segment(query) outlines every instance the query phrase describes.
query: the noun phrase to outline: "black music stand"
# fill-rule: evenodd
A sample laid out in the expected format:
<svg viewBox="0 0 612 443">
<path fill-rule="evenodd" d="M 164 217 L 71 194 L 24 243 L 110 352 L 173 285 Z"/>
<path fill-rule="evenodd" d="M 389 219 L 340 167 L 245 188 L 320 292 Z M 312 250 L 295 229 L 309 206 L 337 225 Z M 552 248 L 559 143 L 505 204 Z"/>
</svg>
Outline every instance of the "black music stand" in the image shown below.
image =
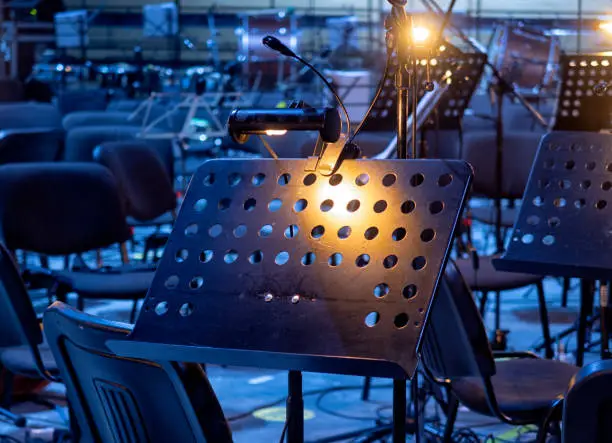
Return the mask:
<svg viewBox="0 0 612 443">
<path fill-rule="evenodd" d="M 438 63 L 432 69 L 435 78 L 442 78 L 447 70 L 453 71 L 452 80 L 446 93 L 438 106 L 437 115 L 431 118 L 426 129 L 443 130 L 460 130 L 462 119 L 482 76 L 487 58 L 485 54 L 473 53 L 460 53 L 443 57 L 437 57 Z"/>
<path fill-rule="evenodd" d="M 612 135 L 581 132 L 554 132 L 543 137 L 534 163 L 508 249 L 502 258 L 493 262 L 497 270 L 565 277 L 577 277 L 583 279 L 581 310 L 578 327 L 578 343 L 577 364 L 582 366 L 587 318 L 593 304 L 593 280 L 609 281 L 612 276 L 612 226 L 609 221 L 612 208 Z M 607 350 L 607 343 L 602 339 L 602 354 Z M 568 335 L 575 330 L 570 329 L 555 339 Z M 602 323 L 602 337 L 606 334 Z"/>
<path fill-rule="evenodd" d="M 440 103 L 437 118 L 429 123 L 429 128 L 442 129 L 459 129 L 462 118 L 482 75 L 487 55 L 470 53 L 459 53 L 453 48 L 448 48 L 448 54 L 429 58 L 429 66 L 431 78 L 439 82 L 449 70 L 453 73 L 450 89 Z M 394 81 L 394 77 L 397 67 L 397 58 L 393 57 L 392 62 L 380 96 L 364 126 L 363 131 L 395 131 L 397 119 L 395 105 L 397 98 L 397 93 Z M 425 95 L 424 82 L 426 78 L 427 57 L 420 61 L 417 71 L 417 78 L 420 84 L 419 93 L 419 100 Z"/>
<path fill-rule="evenodd" d="M 607 84 L 612 81 L 612 57 L 600 54 L 590 55 L 564 55 L 560 57 L 561 85 L 553 129 L 559 131 L 590 131 L 594 132 L 612 128 L 611 116 L 612 108 L 612 89 L 607 89 Z M 596 90 L 600 85 L 604 85 L 600 93 Z"/>
<path fill-rule="evenodd" d="M 406 381 L 415 373 L 422 334 L 472 177 L 471 167 L 463 161 L 420 160 L 343 160 L 332 176 L 317 170 L 317 158 L 294 160 L 210 160 L 195 173 L 130 341 L 107 343 L 109 348 L 120 355 L 158 360 L 185 361 L 289 370 L 288 442 L 303 442 L 303 409 L 301 371 L 394 378 L 394 442 L 406 441 Z"/>
</svg>

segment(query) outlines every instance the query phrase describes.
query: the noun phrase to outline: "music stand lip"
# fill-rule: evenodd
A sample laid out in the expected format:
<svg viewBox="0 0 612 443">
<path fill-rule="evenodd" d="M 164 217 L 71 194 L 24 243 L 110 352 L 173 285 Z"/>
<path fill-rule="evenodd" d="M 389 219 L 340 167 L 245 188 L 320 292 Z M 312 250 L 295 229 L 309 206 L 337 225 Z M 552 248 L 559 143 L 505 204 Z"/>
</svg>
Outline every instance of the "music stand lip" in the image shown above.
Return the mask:
<svg viewBox="0 0 612 443">
<path fill-rule="evenodd" d="M 284 370 L 293 370 L 309 372 L 361 376 L 369 374 L 374 377 L 400 379 L 408 379 L 410 375 L 406 373 L 402 367 L 394 362 L 382 360 L 352 357 L 332 357 L 320 355 L 310 355 L 270 352 L 266 351 L 228 349 L 221 349 L 209 347 L 165 344 L 147 342 L 142 342 L 129 340 L 110 340 L 106 342 L 106 346 L 117 355 L 132 358 L 140 358 L 155 361 L 176 361 L 247 367 L 244 361 L 257 362 L 258 368 Z"/>
<path fill-rule="evenodd" d="M 550 262 L 534 261 L 513 258 L 506 253 L 500 258 L 492 260 L 494 268 L 499 271 L 538 275 L 544 275 L 556 277 L 579 278 L 593 280 L 608 280 L 612 279 L 612 271 L 604 267 L 585 267 L 567 264 L 562 264 Z"/>
</svg>

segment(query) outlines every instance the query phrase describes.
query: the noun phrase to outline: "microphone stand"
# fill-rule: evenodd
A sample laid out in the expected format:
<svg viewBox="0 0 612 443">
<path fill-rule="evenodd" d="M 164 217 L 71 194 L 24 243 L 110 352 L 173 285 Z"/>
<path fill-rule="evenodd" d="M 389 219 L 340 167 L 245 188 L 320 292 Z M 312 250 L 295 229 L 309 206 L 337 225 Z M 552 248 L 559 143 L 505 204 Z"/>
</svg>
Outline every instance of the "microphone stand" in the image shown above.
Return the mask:
<svg viewBox="0 0 612 443">
<path fill-rule="evenodd" d="M 496 110 L 496 157 L 495 161 L 496 181 L 495 216 L 496 250 L 497 254 L 503 252 L 504 247 L 502 235 L 502 207 L 501 203 L 503 191 L 503 126 L 502 122 L 503 112 L 503 101 L 504 95 L 508 94 L 518 101 L 543 128 L 548 128 L 548 124 L 542 116 L 516 89 L 514 85 L 505 80 L 501 74 L 493 64 L 486 58 L 485 65 L 489 67 L 496 81 L 495 88 L 495 92 L 497 97 Z M 451 24 L 445 14 L 445 20 L 448 28 L 464 42 L 470 46 L 475 52 L 486 55 L 483 50 L 459 29 Z M 432 13 L 439 16 L 444 13 L 443 9 L 436 3 L 436 0 L 421 0 L 425 7 Z"/>
</svg>

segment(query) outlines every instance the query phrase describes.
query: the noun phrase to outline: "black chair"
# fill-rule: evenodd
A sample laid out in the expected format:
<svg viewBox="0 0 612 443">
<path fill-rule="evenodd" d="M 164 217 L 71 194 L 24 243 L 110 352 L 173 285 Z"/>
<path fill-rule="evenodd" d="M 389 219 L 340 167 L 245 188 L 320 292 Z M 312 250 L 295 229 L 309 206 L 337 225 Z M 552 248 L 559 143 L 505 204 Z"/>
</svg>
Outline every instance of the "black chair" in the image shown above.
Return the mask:
<svg viewBox="0 0 612 443">
<path fill-rule="evenodd" d="M 173 186 L 162 161 L 156 151 L 140 141 L 106 142 L 95 151 L 94 156 L 97 161 L 110 169 L 117 180 L 124 202 L 129 225 L 134 227 L 141 226 L 156 226 L 158 230 L 146 238 L 143 256 L 143 261 L 147 260 L 151 252 L 155 262 L 159 258 L 157 252 L 164 247 L 168 239 L 168 234 L 160 232 L 159 228 L 163 225 L 173 225 L 176 215 L 177 201 Z"/>
<path fill-rule="evenodd" d="M 49 104 L 29 103 L 0 104 L 0 164 L 23 162 L 57 161 L 61 158 L 65 133 L 61 126 L 61 118 L 56 108 Z"/>
<path fill-rule="evenodd" d="M 496 255 L 483 255 L 476 260 L 471 257 L 458 259 L 457 266 L 471 290 L 481 293 L 480 313 L 484 317 L 489 294 L 496 293 L 495 318 L 495 330 L 501 330 L 501 296 L 502 292 L 534 285 L 537 291 L 539 313 L 543 336 L 546 344 L 546 357 L 553 358 L 553 352 L 550 337 L 548 313 L 543 284 L 543 276 L 501 272 L 496 270 L 492 263 Z M 500 198 L 504 200 L 516 201 L 522 198 L 541 135 L 534 132 L 516 132 L 505 134 L 504 141 Z M 477 197 L 484 197 L 492 203 L 498 196 L 497 190 L 498 180 L 495 167 L 496 153 L 495 131 L 466 133 L 461 157 L 474 167 L 473 195 Z M 484 207 L 470 207 L 468 215 L 473 219 L 489 225 L 495 225 L 497 213 L 492 205 Z M 514 206 L 502 208 L 501 225 L 505 230 L 511 228 L 518 213 Z"/>
<path fill-rule="evenodd" d="M 73 408 L 81 437 L 80 441 L 89 441 L 99 443 L 138 442 L 163 443 L 173 441 L 184 443 L 195 442 L 226 443 L 232 441 L 231 433 L 215 394 L 205 374 L 199 365 L 149 361 L 119 357 L 113 354 L 105 345 L 108 340 L 125 340 L 132 329 L 129 325 L 105 320 L 82 313 L 60 302 L 56 302 L 44 314 L 45 333 L 55 356 L 67 389 L 67 396 Z"/>
<path fill-rule="evenodd" d="M 133 219 L 130 224 L 155 225 L 173 223 L 177 202 L 171 179 L 168 175 L 165 166 L 158 153 L 144 142 L 140 141 L 105 142 L 94 151 L 94 159 L 109 169 L 117 180 L 120 191 L 124 201 L 127 215 Z"/>
<path fill-rule="evenodd" d="M 610 419 L 612 412 L 612 360 L 604 360 L 589 364 L 581 369 L 572 380 L 571 385 L 566 395 L 563 407 L 563 443 L 581 443 L 585 442 L 598 443 L 605 443 L 609 441 L 612 434 L 612 423 Z"/>
<path fill-rule="evenodd" d="M 490 349 L 482 319 L 474 302 L 470 291 L 454 263 L 450 260 L 432 310 L 430 323 L 424 337 L 422 356 L 423 367 L 431 379 L 447 388 L 450 395 L 445 435 L 445 441 L 450 441 L 459 403 L 478 413 L 495 417 L 510 425 L 542 425 L 550 419 L 551 411 L 563 397 L 573 376 L 578 372 L 579 368 L 562 362 L 537 358 L 534 354 L 524 352 L 494 353 Z M 547 429 L 542 427 L 539 433 L 539 441 L 544 441 Z M 505 359 L 496 361 L 494 357 L 502 357 Z M 557 420 L 561 417 L 551 417 Z"/>
<path fill-rule="evenodd" d="M 67 132 L 66 138 L 64 160 L 70 162 L 89 162 L 94 161 L 94 152 L 99 145 L 106 142 L 136 140 L 142 129 L 140 126 L 84 126 L 75 128 Z M 174 155 L 171 141 L 166 139 L 148 139 L 143 141 L 156 150 L 165 165 L 168 175 L 173 182 L 174 178 Z"/>
<path fill-rule="evenodd" d="M 497 222 L 493 202 L 497 197 L 496 148 L 496 131 L 476 131 L 466 133 L 463 139 L 462 158 L 472 165 L 475 173 L 473 185 L 473 196 L 486 198 L 491 204 L 487 206 L 470 207 L 471 218 L 486 224 L 493 225 Z M 530 173 L 532 164 L 540 142 L 541 134 L 533 132 L 521 132 L 515 131 L 504 134 L 502 165 L 501 199 L 513 201 L 521 199 Z M 507 229 L 512 228 L 517 212 L 514 206 L 504 206 L 502 213 L 502 227 Z"/>
<path fill-rule="evenodd" d="M 0 234 L 9 249 L 29 251 L 49 256 L 79 254 L 108 247 L 119 242 L 123 267 L 93 269 L 85 268 L 45 272 L 52 294 L 65 301 L 67 294 L 73 292 L 78 295 L 78 306 L 82 309 L 85 299 L 133 300 L 134 304 L 131 316 L 132 322 L 136 314 L 137 301 L 145 296 L 153 277 L 154 271 L 130 265 L 125 243 L 131 236 L 115 178 L 105 167 L 93 163 L 36 163 L 7 165 L 0 167 Z"/>
<path fill-rule="evenodd" d="M 14 376 L 18 375 L 36 379 L 55 381 L 58 371 L 55 361 L 50 350 L 44 341 L 41 327 L 22 279 L 11 255 L 4 246 L 0 243 L 0 365 L 4 371 L 3 384 L 3 390 L 0 407 L 5 408 L 10 408 L 12 401 L 12 389 Z M 8 417 L 20 426 L 25 425 L 25 419 L 13 415 L 5 410 L 0 410 L 0 416 Z"/>
</svg>

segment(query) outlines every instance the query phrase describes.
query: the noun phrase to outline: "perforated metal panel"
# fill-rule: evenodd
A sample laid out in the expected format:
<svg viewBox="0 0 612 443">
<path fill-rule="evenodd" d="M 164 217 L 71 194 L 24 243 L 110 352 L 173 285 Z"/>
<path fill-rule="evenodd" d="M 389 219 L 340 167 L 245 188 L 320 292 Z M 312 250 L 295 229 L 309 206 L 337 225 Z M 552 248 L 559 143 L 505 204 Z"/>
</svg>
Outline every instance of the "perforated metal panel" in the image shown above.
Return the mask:
<svg viewBox="0 0 612 443">
<path fill-rule="evenodd" d="M 542 139 L 526 190 L 520 211 L 507 252 L 495 265 L 499 269 L 520 272 L 561 276 L 610 279 L 612 273 L 612 135 L 584 133 L 558 132 L 549 134 Z"/>
<path fill-rule="evenodd" d="M 467 53 L 465 54 L 450 54 L 429 59 L 431 80 L 440 81 L 449 70 L 453 73 L 451 85 L 438 107 L 438 122 L 430 122 L 430 126 L 442 129 L 457 129 L 474 92 L 481 78 L 486 60 L 486 55 Z M 396 123 L 396 99 L 397 95 L 394 79 L 397 61 L 394 60 L 395 65 L 390 71 L 385 81 L 384 88 L 375 106 L 372 111 L 370 119 L 365 124 L 364 130 L 373 131 L 391 131 L 395 129 Z M 419 98 L 422 98 L 425 92 L 423 85 L 426 79 L 426 71 L 427 59 L 421 59 L 417 71 L 417 77 L 420 84 Z"/>
<path fill-rule="evenodd" d="M 321 372 L 362 373 L 383 376 L 406 376 L 415 370 L 417 346 L 471 178 L 471 168 L 463 161 L 421 160 L 344 160 L 337 173 L 330 177 L 306 171 L 309 160 L 215 160 L 204 163 L 194 176 L 132 337 L 136 340 L 186 346 L 169 358 L 192 360 L 207 358 L 209 362 L 227 362 L 227 352 L 234 352 L 231 363 Z M 212 352 L 198 353 L 198 347 Z"/>
<path fill-rule="evenodd" d="M 612 128 L 611 116 L 612 88 L 600 96 L 595 93 L 594 89 L 600 82 L 612 82 L 612 57 L 601 55 L 562 55 L 560 59 L 560 66 L 562 79 L 559 100 L 557 104 L 556 117 L 554 129 L 560 131 L 600 131 L 601 129 Z"/>
</svg>

